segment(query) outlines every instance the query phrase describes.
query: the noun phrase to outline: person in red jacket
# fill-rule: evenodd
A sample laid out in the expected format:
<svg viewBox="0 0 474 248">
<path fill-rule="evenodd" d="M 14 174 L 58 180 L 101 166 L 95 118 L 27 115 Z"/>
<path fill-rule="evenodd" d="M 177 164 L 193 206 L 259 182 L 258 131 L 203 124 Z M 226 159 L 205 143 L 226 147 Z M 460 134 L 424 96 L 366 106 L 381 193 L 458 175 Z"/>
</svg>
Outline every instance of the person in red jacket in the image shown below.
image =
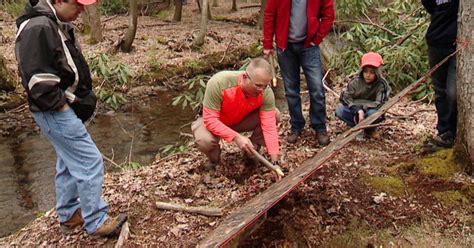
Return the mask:
<svg viewBox="0 0 474 248">
<path fill-rule="evenodd" d="M 191 127 L 197 148 L 210 159 L 206 169 L 214 168 L 220 161 L 221 150 L 219 144 L 221 138 L 228 142 L 233 142 L 243 151 L 252 157 L 251 149 L 261 145 L 266 146 L 272 162 L 276 164 L 278 160 L 279 152 L 278 134 L 276 124 L 279 113 L 275 106 L 275 101 L 273 92 L 269 86 L 272 77 L 270 64 L 264 58 L 257 58 L 252 60 L 245 71 L 223 71 L 214 75 L 207 83 L 203 101 L 203 115 L 192 123 Z M 248 138 L 239 133 L 252 131 L 252 137 Z"/>
<path fill-rule="evenodd" d="M 319 45 L 330 30 L 335 18 L 334 5 L 334 0 L 268 0 L 264 15 L 264 37 L 263 41 L 264 53 L 266 57 L 273 53 L 273 37 L 275 36 L 278 59 L 285 87 L 285 93 L 288 104 L 290 116 L 291 132 L 287 139 L 288 143 L 296 143 L 305 125 L 305 120 L 302 112 L 300 90 L 300 67 L 303 68 L 309 92 L 310 102 L 310 125 L 316 132 L 316 137 L 320 145 L 326 145 L 330 142 L 326 128 L 326 107 L 324 90 L 322 82 L 322 77 Z"/>
</svg>

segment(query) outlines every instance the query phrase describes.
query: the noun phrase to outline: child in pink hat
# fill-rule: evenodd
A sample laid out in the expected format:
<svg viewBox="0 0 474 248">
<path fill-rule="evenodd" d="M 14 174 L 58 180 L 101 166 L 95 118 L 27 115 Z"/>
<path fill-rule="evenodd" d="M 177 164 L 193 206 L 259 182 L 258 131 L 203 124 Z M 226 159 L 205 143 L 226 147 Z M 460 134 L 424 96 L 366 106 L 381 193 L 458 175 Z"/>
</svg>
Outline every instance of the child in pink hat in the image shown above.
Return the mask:
<svg viewBox="0 0 474 248">
<path fill-rule="evenodd" d="M 349 127 L 353 127 L 361 121 L 377 111 L 388 99 L 391 89 L 386 79 L 381 74 L 381 68 L 384 63 L 382 56 L 379 54 L 374 52 L 370 52 L 363 55 L 361 59 L 360 72 L 357 77 L 356 77 L 351 80 L 343 91 L 340 97 L 340 103 L 336 108 L 336 116 L 346 123 Z M 366 129 L 362 136 L 358 136 L 359 140 L 363 139 L 364 135 L 376 138 L 379 136 L 374 127 L 369 129 Z M 385 118 L 383 116 L 376 120 L 375 123 L 380 122 Z"/>
</svg>

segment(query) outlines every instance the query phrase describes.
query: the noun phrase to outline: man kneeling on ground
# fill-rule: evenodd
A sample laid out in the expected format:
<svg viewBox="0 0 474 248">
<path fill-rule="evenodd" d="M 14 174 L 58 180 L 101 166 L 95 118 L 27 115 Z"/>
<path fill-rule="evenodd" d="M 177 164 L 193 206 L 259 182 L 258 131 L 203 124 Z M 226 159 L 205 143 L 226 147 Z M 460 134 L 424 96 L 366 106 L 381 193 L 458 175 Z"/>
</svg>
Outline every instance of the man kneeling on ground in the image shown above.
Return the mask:
<svg viewBox="0 0 474 248">
<path fill-rule="evenodd" d="M 221 138 L 228 142 L 233 142 L 251 158 L 253 149 L 262 145 L 266 147 L 271 160 L 275 165 L 278 161 L 279 153 L 278 133 L 276 124 L 279 118 L 279 112 L 275 106 L 274 94 L 269 85 L 272 79 L 271 68 L 270 64 L 263 58 L 257 58 L 252 60 L 245 71 L 223 71 L 216 74 L 208 81 L 203 101 L 203 114 L 193 123 L 191 127 L 198 149 L 210 159 L 205 169 L 213 168 L 219 164 L 221 151 L 219 142 Z M 250 139 L 239 133 L 253 131 Z"/>
</svg>

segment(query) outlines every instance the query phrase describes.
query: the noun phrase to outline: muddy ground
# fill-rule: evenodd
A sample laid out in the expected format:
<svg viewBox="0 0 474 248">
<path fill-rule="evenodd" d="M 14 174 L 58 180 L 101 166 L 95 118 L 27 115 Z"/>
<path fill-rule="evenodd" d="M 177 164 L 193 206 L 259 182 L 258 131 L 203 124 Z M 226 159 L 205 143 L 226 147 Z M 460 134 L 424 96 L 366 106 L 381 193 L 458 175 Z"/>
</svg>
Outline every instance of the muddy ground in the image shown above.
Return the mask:
<svg viewBox="0 0 474 248">
<path fill-rule="evenodd" d="M 464 173 L 461 166 L 453 162 L 451 150 L 437 151 L 430 146 L 430 139 L 434 134 L 436 118 L 433 104 L 411 102 L 405 99 L 391 109 L 383 126 L 379 127 L 381 138 L 353 141 L 328 162 L 324 167 L 269 211 L 267 219 L 255 232 L 240 240 L 240 245 L 247 247 L 373 247 L 377 246 L 414 247 L 474 247 L 473 227 L 474 180 Z M 104 196 L 110 205 L 111 214 L 122 212 L 128 213 L 131 234 L 125 244 L 130 246 L 193 247 L 230 214 L 277 180 L 265 166 L 251 166 L 234 145 L 223 143 L 222 164 L 212 171 L 204 171 L 205 158 L 195 149 L 155 161 L 152 165 L 135 170 L 131 170 L 105 175 Z M 60 234 L 55 211 L 45 213 L 29 225 L 11 236 L 0 239 L 0 246 L 115 245 L 116 239 L 92 239 L 79 229 L 69 235 Z M 288 131 L 288 112 L 283 112 L 282 121 L 279 126 L 283 170 L 287 174 L 323 149 L 317 145 L 313 132 L 307 127 L 301 140 L 292 145 L 286 143 L 285 138 Z M 145 34 L 137 33 L 141 38 L 135 42 L 144 45 L 133 55 L 119 55 L 138 68 L 147 68 L 143 53 L 149 50 L 146 46 L 152 43 L 152 37 L 187 37 L 196 30 L 198 21 L 190 18 L 183 24 L 166 24 L 181 27 L 150 27 L 146 29 L 149 39 L 144 39 Z M 222 208 L 224 217 L 208 217 L 188 213 L 158 210 L 155 206 L 156 201 L 174 202 L 192 206 L 210 206 Z M 229 41 L 228 35 L 236 33 L 246 36 L 250 45 L 261 36 L 259 31 L 249 27 L 213 21 L 210 28 Z M 328 127 L 332 139 L 347 129 L 343 123 L 335 118 L 334 109 L 338 100 L 334 95 L 327 93 Z M 117 38 L 110 30 L 110 40 L 92 47 L 84 46 L 87 53 L 101 52 Z M 128 20 L 124 17 L 118 17 L 105 24 L 120 26 Z M 332 85 L 335 92 L 340 92 L 343 82 Z M 307 94 L 303 93 L 305 114 L 308 110 Z M 226 40 L 213 45 L 225 49 Z M 187 56 L 201 56 L 189 50 Z M 156 51 L 167 53 L 165 48 L 159 47 Z M 180 60 L 169 58 L 166 63 Z"/>
</svg>

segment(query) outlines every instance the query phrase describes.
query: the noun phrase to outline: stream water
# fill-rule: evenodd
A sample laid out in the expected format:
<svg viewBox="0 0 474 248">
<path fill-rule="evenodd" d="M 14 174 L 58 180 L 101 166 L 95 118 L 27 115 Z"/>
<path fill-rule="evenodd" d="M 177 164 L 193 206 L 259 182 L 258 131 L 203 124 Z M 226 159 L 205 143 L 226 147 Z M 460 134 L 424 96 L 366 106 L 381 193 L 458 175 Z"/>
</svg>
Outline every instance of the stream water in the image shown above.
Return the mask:
<svg viewBox="0 0 474 248">
<path fill-rule="evenodd" d="M 0 237 L 11 234 L 36 218 L 36 216 L 54 207 L 55 198 L 54 181 L 56 156 L 52 147 L 44 136 L 39 133 L 21 134 L 14 137 L 0 137 L 0 183 L 1 187 L 0 194 Z M 132 156 L 131 161 L 138 162 L 142 165 L 147 165 L 152 162 L 162 146 L 176 143 L 179 139 L 179 128 L 183 125 L 192 121 L 194 116 L 189 108 L 185 109 L 171 106 L 172 96 L 165 92 L 156 97 L 151 98 L 146 101 L 134 106 L 132 111 L 117 114 L 113 116 L 102 115 L 96 116 L 94 123 L 87 128 L 100 150 L 107 158 L 112 158 L 118 164 L 125 162 L 131 151 Z M 280 110 L 285 110 L 286 104 L 281 85 L 275 91 L 277 105 Z M 118 169 L 106 165 L 107 171 Z M 190 132 L 189 125 L 181 131 Z"/>
</svg>

